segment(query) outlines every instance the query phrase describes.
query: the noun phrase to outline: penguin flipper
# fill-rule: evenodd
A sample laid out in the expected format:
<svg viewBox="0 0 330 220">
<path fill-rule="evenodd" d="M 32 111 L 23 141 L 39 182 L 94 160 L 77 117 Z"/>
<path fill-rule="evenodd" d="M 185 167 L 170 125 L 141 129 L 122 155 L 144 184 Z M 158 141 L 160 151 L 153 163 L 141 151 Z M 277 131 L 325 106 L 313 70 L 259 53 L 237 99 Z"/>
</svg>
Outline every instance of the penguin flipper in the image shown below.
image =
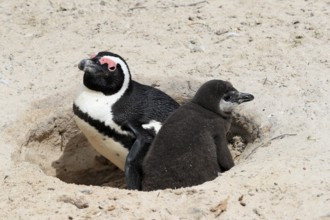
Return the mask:
<svg viewBox="0 0 330 220">
<path fill-rule="evenodd" d="M 125 178 L 126 184 L 128 189 L 134 190 L 134 189 L 138 190 L 142 189 L 141 185 L 142 181 L 142 163 L 152 141 L 150 134 L 149 134 L 141 127 L 136 126 L 132 123 L 130 122 L 126 122 L 124 126 L 125 127 L 130 130 L 135 134 L 136 138 L 135 142 L 133 144 L 127 156 L 125 166 Z"/>
<path fill-rule="evenodd" d="M 214 138 L 216 148 L 218 164 L 221 171 L 222 172 L 228 171 L 230 169 L 235 165 L 227 143 L 226 136 L 225 134 L 219 134 Z"/>
</svg>

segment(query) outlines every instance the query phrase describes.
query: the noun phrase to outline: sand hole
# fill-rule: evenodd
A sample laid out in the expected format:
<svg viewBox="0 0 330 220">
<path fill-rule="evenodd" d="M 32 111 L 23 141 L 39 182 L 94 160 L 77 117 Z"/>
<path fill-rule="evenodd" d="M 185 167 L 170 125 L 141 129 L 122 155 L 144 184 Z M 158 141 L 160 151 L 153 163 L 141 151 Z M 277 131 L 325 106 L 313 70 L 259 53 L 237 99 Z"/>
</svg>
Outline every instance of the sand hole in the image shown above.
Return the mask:
<svg viewBox="0 0 330 220">
<path fill-rule="evenodd" d="M 125 188 L 124 173 L 105 158 L 96 152 L 90 145 L 85 137 L 78 129 L 75 124 L 72 111 L 69 109 L 63 112 L 55 114 L 44 121 L 35 125 L 28 133 L 26 137 L 26 142 L 22 148 L 21 153 L 22 159 L 35 164 L 39 166 L 43 171 L 47 175 L 56 177 L 65 182 L 69 183 L 89 185 L 108 186 L 120 188 Z M 258 127 L 247 118 L 238 114 L 234 114 L 232 128 L 228 134 L 227 137 L 232 154 L 236 164 L 238 163 L 241 158 L 244 151 L 248 144 L 252 143 L 255 139 L 259 137 L 259 132 Z"/>
<path fill-rule="evenodd" d="M 29 131 L 26 138 L 26 142 L 21 152 L 23 160 L 33 163 L 38 165 L 46 175 L 53 176 L 58 178 L 65 182 L 70 183 L 89 185 L 109 186 L 113 187 L 124 188 L 124 173 L 105 158 L 96 152 L 91 146 L 83 134 L 79 130 L 75 124 L 71 109 L 62 113 L 56 114 L 43 122 L 36 124 L 34 128 Z"/>
</svg>

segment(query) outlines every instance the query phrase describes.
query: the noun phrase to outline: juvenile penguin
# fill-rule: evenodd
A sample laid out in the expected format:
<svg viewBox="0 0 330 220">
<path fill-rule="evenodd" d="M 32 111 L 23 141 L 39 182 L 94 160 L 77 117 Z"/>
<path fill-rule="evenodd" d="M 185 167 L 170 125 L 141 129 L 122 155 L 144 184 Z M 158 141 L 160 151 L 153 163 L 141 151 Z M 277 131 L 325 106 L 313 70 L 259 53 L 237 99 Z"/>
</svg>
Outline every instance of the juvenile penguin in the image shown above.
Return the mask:
<svg viewBox="0 0 330 220">
<path fill-rule="evenodd" d="M 231 169 L 234 165 L 232 157 L 227 145 L 226 135 L 230 127 L 231 121 L 231 113 L 234 107 L 244 102 L 250 101 L 254 99 L 252 94 L 238 92 L 229 82 L 218 80 L 211 80 L 201 86 L 191 101 L 182 106 L 171 114 L 166 120 L 150 146 L 147 154 L 143 162 L 143 167 L 142 190 L 146 191 L 169 188 L 174 188 L 187 187 L 200 184 L 215 179 L 219 172 L 223 172 Z M 137 139 L 136 144 L 138 144 L 145 136 L 139 134 L 138 130 L 131 126 L 132 130 L 136 133 Z"/>
<path fill-rule="evenodd" d="M 84 59 L 78 64 L 78 68 L 84 72 L 82 88 L 74 101 L 73 108 L 76 123 L 93 147 L 102 155 L 108 159 L 120 169 L 125 171 L 126 184 L 129 189 L 140 189 L 142 160 L 147 152 L 148 145 L 136 144 L 132 147 L 135 140 L 134 134 L 124 125 L 128 121 L 136 126 L 141 127 L 139 135 L 145 135 L 146 139 L 151 138 L 156 134 L 164 121 L 172 111 L 178 108 L 179 104 L 163 92 L 147 85 L 143 85 L 131 79 L 130 69 L 124 59 L 118 55 L 110 52 L 104 51 L 94 55 L 89 59 Z"/>
</svg>

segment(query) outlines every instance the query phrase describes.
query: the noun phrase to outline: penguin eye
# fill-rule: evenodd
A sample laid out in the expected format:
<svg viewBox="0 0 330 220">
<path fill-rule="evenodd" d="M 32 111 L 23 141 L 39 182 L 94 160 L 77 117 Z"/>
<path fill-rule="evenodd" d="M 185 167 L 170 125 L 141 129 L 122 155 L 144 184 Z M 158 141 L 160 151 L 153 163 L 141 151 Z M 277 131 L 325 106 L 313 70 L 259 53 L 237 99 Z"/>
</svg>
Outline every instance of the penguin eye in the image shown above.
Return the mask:
<svg viewBox="0 0 330 220">
<path fill-rule="evenodd" d="M 115 71 L 116 70 L 116 66 L 112 66 L 108 68 L 110 71 Z"/>
<path fill-rule="evenodd" d="M 230 95 L 226 94 L 226 96 L 225 94 L 223 98 L 225 101 L 229 101 L 230 99 Z"/>
</svg>

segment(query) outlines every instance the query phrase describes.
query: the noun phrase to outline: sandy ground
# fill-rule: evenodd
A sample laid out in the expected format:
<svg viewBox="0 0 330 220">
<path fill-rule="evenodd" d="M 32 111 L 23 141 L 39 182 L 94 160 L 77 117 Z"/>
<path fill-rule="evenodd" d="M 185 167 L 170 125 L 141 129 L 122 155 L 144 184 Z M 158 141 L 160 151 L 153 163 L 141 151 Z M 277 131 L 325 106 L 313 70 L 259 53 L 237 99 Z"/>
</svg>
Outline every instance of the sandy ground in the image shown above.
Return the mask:
<svg viewBox="0 0 330 220">
<path fill-rule="evenodd" d="M 0 117 L 0 141 L 1 145 L 0 162 L 0 219 L 250 219 L 330 219 L 330 148 L 329 144 L 330 60 L 330 2 L 321 0 L 265 1 L 177 1 L 166 0 L 153 3 L 147 0 L 111 1 L 98 0 L 80 1 L 48 0 L 12 1 L 0 0 Z M 213 181 L 191 188 L 150 192 L 139 192 L 120 189 L 122 174 L 97 155 L 79 132 L 72 121 L 71 105 L 77 90 L 82 82 L 82 73 L 77 68 L 78 61 L 90 53 L 106 49 L 125 56 L 135 80 L 158 87 L 179 100 L 191 97 L 199 86 L 208 79 L 222 79 L 231 81 L 237 89 L 255 94 L 255 101 L 243 105 L 237 111 L 252 127 L 259 137 L 247 147 L 242 158 L 234 168 Z M 111 185 L 104 185 L 113 178 L 119 181 Z"/>
</svg>

